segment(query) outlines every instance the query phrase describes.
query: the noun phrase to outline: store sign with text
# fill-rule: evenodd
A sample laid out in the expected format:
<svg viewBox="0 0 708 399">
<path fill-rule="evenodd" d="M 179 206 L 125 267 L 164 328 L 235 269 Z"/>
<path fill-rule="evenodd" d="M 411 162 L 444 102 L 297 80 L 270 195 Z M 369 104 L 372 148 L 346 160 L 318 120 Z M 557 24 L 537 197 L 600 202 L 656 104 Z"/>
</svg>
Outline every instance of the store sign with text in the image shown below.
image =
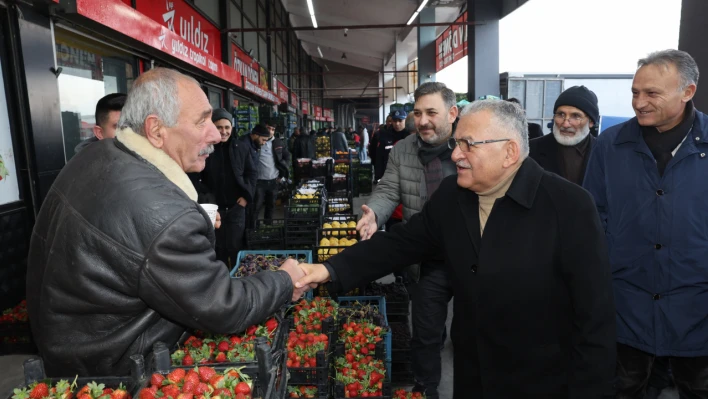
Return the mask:
<svg viewBox="0 0 708 399">
<path fill-rule="evenodd" d="M 185 39 L 162 24 L 144 15 L 140 12 L 128 6 L 121 0 L 103 0 L 99 2 L 92 0 L 75 0 L 77 13 L 90 19 L 185 62 L 238 87 L 242 86 L 241 74 L 221 61 L 220 57 L 211 55 L 204 50 L 203 42 L 199 41 L 200 47 Z"/>
<path fill-rule="evenodd" d="M 281 103 L 288 103 L 289 98 L 288 95 L 289 91 L 286 85 L 281 82 L 277 80 L 276 79 L 277 85 L 277 90 L 278 96 L 281 100 Z"/>
<path fill-rule="evenodd" d="M 313 106 L 315 120 L 320 121 L 324 120 L 323 119 L 322 107 L 318 106 L 314 105 L 316 106 Z"/>
<path fill-rule="evenodd" d="M 326 122 L 332 122 L 334 121 L 333 114 L 333 110 L 331 109 L 323 109 L 323 116 Z"/>
<path fill-rule="evenodd" d="M 259 85 L 260 79 L 260 64 L 235 44 L 231 43 L 231 49 L 232 65 L 240 74 L 256 84 Z"/>
<path fill-rule="evenodd" d="M 301 107 L 303 116 L 304 115 L 309 115 L 310 113 L 310 106 L 308 101 L 304 100 L 302 100 L 302 107 Z"/>
<path fill-rule="evenodd" d="M 368 125 L 370 122 L 370 118 L 367 116 L 365 116 L 361 118 L 361 123 L 364 124 Z"/>
<path fill-rule="evenodd" d="M 150 18 L 167 27 L 170 31 L 178 34 L 182 39 L 191 44 L 202 52 L 216 58 L 221 58 L 221 38 L 219 29 L 202 16 L 188 3 L 184 0 L 136 0 L 136 9 L 143 14 Z"/>
<path fill-rule="evenodd" d="M 244 76 L 243 88 L 247 91 L 252 93 L 270 102 L 276 104 L 281 103 L 277 95 L 271 91 L 265 90 L 254 82 Z"/>
<path fill-rule="evenodd" d="M 290 104 L 297 109 L 299 104 L 298 100 L 298 96 L 296 95 L 294 91 L 290 91 Z"/>
<path fill-rule="evenodd" d="M 452 25 L 445 30 L 436 40 L 436 72 L 438 72 L 466 56 L 468 53 L 467 45 L 468 31 L 468 25 Z M 454 22 L 467 22 L 467 11 Z"/>
</svg>

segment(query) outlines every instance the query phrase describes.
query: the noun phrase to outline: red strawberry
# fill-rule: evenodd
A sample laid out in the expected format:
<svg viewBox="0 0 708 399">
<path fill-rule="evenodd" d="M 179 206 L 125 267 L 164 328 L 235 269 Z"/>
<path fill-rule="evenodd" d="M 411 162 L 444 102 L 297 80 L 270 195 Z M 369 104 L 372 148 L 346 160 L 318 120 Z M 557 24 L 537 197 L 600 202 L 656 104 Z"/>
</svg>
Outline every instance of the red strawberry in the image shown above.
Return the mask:
<svg viewBox="0 0 708 399">
<path fill-rule="evenodd" d="M 153 385 L 160 387 L 162 384 L 165 378 L 164 376 L 158 373 L 154 373 L 151 377 L 150 384 Z"/>
<path fill-rule="evenodd" d="M 230 338 L 229 336 L 229 341 L 230 341 L 232 345 L 240 344 L 241 342 L 241 338 L 237 336 L 231 336 Z"/>
<path fill-rule="evenodd" d="M 191 393 L 180 393 L 177 397 L 176 399 L 193 399 L 193 394 Z"/>
<path fill-rule="evenodd" d="M 193 357 L 189 354 L 186 354 L 182 360 L 182 365 L 185 366 L 190 366 L 194 365 L 194 361 Z"/>
<path fill-rule="evenodd" d="M 46 383 L 37 383 L 31 390 L 29 395 L 31 399 L 41 399 L 49 396 L 49 389 Z"/>
<path fill-rule="evenodd" d="M 185 377 L 186 373 L 184 369 L 179 368 L 174 370 L 167 375 L 167 379 L 174 383 L 178 383 L 179 382 Z"/>
<path fill-rule="evenodd" d="M 195 395 L 202 395 L 205 393 L 209 392 L 209 388 L 207 384 L 205 383 L 200 383 L 196 388 L 194 392 Z"/>
<path fill-rule="evenodd" d="M 223 363 L 227 361 L 227 357 L 225 353 L 223 352 L 219 352 L 215 359 L 215 362 L 218 363 Z"/>
<path fill-rule="evenodd" d="M 193 370 L 189 370 L 186 374 L 184 378 L 185 383 L 190 382 L 194 384 L 195 386 L 199 384 L 200 380 L 200 376 L 197 372 Z"/>
<path fill-rule="evenodd" d="M 221 341 L 218 345 L 218 350 L 222 352 L 228 352 L 230 348 L 230 346 L 229 341 Z"/>
<path fill-rule="evenodd" d="M 155 399 L 155 392 L 150 388 L 145 388 L 147 389 L 142 389 L 139 394 L 139 399 Z"/>
<path fill-rule="evenodd" d="M 178 386 L 171 384 L 169 385 L 163 386 L 161 390 L 164 394 L 164 396 L 169 397 L 173 397 L 171 398 L 176 399 L 179 394 L 180 394 L 180 390 Z"/>
<path fill-rule="evenodd" d="M 255 325 L 250 327 L 246 330 L 246 334 L 250 336 L 254 335 L 255 334 L 258 327 L 258 326 Z"/>
<path fill-rule="evenodd" d="M 234 390 L 235 394 L 250 394 L 251 392 L 251 387 L 245 382 L 239 382 L 236 386 Z"/>
<path fill-rule="evenodd" d="M 122 383 L 121 383 L 117 389 L 113 390 L 110 394 L 111 399 L 129 399 L 131 398 L 129 394 L 126 390 Z"/>
<path fill-rule="evenodd" d="M 269 332 L 270 332 L 274 331 L 277 327 L 278 326 L 278 322 L 273 318 L 270 319 L 265 322 L 265 325 Z"/>
<path fill-rule="evenodd" d="M 199 367 L 198 371 L 200 378 L 201 381 L 205 383 L 209 382 L 210 378 L 216 374 L 216 372 L 213 368 L 209 367 Z"/>
<path fill-rule="evenodd" d="M 185 393 L 194 393 L 199 382 L 195 383 L 188 381 L 187 381 L 183 384 L 182 388 L 182 392 Z"/>
</svg>

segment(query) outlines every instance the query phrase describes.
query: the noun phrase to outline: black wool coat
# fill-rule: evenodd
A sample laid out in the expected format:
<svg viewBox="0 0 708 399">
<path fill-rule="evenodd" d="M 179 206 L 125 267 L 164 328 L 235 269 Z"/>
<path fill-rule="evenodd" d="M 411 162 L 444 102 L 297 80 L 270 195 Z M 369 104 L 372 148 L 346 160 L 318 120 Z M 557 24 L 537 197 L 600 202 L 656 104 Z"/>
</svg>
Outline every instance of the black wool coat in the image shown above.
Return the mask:
<svg viewBox="0 0 708 399">
<path fill-rule="evenodd" d="M 536 161 L 541 167 L 547 171 L 554 173 L 560 176 L 562 172 L 559 161 L 558 147 L 559 145 L 552 133 L 549 133 L 542 137 L 535 139 L 529 141 L 530 150 L 529 157 Z M 595 145 L 596 139 L 593 135 L 588 135 L 590 140 L 583 162 L 583 176 L 586 169 L 592 151 Z"/>
<path fill-rule="evenodd" d="M 446 178 L 421 212 L 388 233 L 381 232 L 328 260 L 328 267 L 333 275 L 332 290 L 346 290 L 436 255 L 443 256 L 452 281 L 455 298 L 453 323 L 451 333 L 454 349 L 454 399 L 544 398 L 592 398 L 611 397 L 616 352 L 615 314 L 606 242 L 593 199 L 584 189 L 542 169 L 531 159 L 525 159 L 506 195 L 496 202 L 481 238 L 480 231 L 478 195 L 457 185 L 456 176 Z"/>
</svg>

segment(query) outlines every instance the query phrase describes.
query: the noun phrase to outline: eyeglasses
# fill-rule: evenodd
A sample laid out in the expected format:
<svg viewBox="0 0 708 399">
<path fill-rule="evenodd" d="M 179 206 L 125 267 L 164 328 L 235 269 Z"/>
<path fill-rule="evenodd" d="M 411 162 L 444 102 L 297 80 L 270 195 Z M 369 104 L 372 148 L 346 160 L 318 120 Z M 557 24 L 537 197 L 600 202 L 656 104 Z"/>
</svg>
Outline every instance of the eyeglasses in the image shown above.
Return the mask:
<svg viewBox="0 0 708 399">
<path fill-rule="evenodd" d="M 469 152 L 471 147 L 482 144 L 508 141 L 511 139 L 497 139 L 478 141 L 474 141 L 467 139 L 461 139 L 449 138 L 448 141 L 448 147 L 453 150 L 454 150 L 456 146 L 459 146 L 462 152 Z"/>
<path fill-rule="evenodd" d="M 576 124 L 582 122 L 585 118 L 586 117 L 582 114 L 578 113 L 571 113 L 570 115 L 566 115 L 566 114 L 562 112 L 559 112 L 554 114 L 555 120 L 558 124 L 563 124 L 567 119 L 571 124 Z"/>
</svg>

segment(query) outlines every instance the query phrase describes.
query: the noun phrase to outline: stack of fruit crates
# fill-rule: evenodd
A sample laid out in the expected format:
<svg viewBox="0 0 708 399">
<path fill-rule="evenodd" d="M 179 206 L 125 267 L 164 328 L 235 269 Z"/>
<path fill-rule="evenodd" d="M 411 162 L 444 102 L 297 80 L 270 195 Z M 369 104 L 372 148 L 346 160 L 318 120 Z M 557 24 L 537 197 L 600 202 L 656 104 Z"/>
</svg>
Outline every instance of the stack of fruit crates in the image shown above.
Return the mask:
<svg viewBox="0 0 708 399">
<path fill-rule="evenodd" d="M 0 318 L 0 355 L 21 354 L 33 354 L 37 352 L 36 346 L 33 341 L 28 318 L 26 300 L 24 300 L 14 307 L 4 310 Z"/>
<path fill-rule="evenodd" d="M 369 194 L 372 192 L 373 182 L 373 169 L 371 163 L 367 163 L 363 164 L 360 164 L 357 170 L 356 182 L 355 185 L 357 186 L 359 194 Z"/>
<path fill-rule="evenodd" d="M 357 397 L 362 388 L 369 388 L 376 390 L 380 394 L 369 393 L 369 397 L 391 398 L 390 369 L 391 337 L 386 316 L 386 303 L 384 297 L 360 296 L 353 297 L 340 297 L 338 317 L 339 336 L 335 356 L 339 354 L 335 360 L 335 380 L 334 397 L 337 399 L 347 397 Z M 357 361 L 366 361 L 366 365 L 381 366 L 379 370 L 367 371 L 367 375 L 362 378 L 343 374 L 345 368 L 352 369 Z M 364 331 L 364 338 L 373 336 L 374 340 L 367 338 L 363 344 L 357 330 Z M 364 356 L 372 356 L 372 361 L 365 360 Z M 371 385 L 363 387 L 362 383 Z M 376 342 L 376 335 L 380 341 Z"/>
<path fill-rule="evenodd" d="M 324 135 L 316 137 L 315 142 L 315 148 L 316 158 L 331 158 L 331 150 L 330 137 Z"/>
<path fill-rule="evenodd" d="M 258 249 L 277 250 L 285 248 L 285 219 L 271 219 L 268 224 L 263 218 L 256 221 L 256 228 L 246 230 L 246 248 L 253 250 Z"/>
<path fill-rule="evenodd" d="M 353 195 L 352 191 L 344 190 L 339 191 L 331 192 L 327 198 L 327 203 L 325 211 L 326 215 L 353 215 Z"/>
<path fill-rule="evenodd" d="M 391 368 L 392 372 L 391 379 L 394 384 L 405 384 L 413 382 L 413 377 L 411 367 L 411 356 L 410 341 L 411 337 L 410 324 L 410 297 L 405 285 L 399 276 L 394 283 L 386 284 L 382 284 L 375 282 L 368 285 L 365 290 L 365 295 L 384 296 L 386 299 L 386 314 L 392 333 L 392 347 L 391 358 L 392 364 Z"/>
<path fill-rule="evenodd" d="M 286 345 L 288 352 L 288 360 L 286 364 L 289 372 L 288 391 L 297 395 L 289 397 L 304 397 L 327 398 L 331 390 L 331 380 L 333 351 L 337 338 L 337 314 L 338 304 L 330 298 L 316 298 L 312 300 L 302 300 L 291 308 L 292 312 L 289 318 L 290 330 Z M 310 395 L 302 396 L 304 390 Z"/>
<path fill-rule="evenodd" d="M 296 191 L 286 207 L 285 212 L 285 247 L 288 249 L 296 249 L 311 248 L 316 238 L 316 231 L 321 218 L 324 214 L 327 193 L 324 187 L 314 186 L 318 188 L 310 188 L 310 190 L 315 190 L 316 194 L 304 196 L 297 193 L 301 191 Z"/>
<path fill-rule="evenodd" d="M 356 244 L 360 239 L 356 227 L 356 216 L 352 215 L 325 215 L 322 219 L 317 234 L 313 254 L 316 263 L 321 263 L 333 256 L 343 251 L 350 246 Z M 316 290 L 316 295 L 330 297 L 326 285 L 320 285 Z M 347 295 L 358 295 L 362 292 L 359 287 L 347 293 Z"/>
<path fill-rule="evenodd" d="M 297 159 L 294 165 L 293 174 L 294 180 L 297 182 L 301 181 L 301 180 L 310 178 L 312 175 L 312 160 L 308 158 L 303 158 L 301 159 Z"/>
<path fill-rule="evenodd" d="M 324 178 L 329 177 L 333 175 L 333 160 L 330 158 L 321 158 L 323 159 L 313 160 L 311 168 L 311 177 Z"/>
<path fill-rule="evenodd" d="M 240 105 L 237 111 L 236 124 L 235 128 L 238 133 L 238 136 L 241 136 L 245 134 L 249 134 L 258 123 L 259 119 L 259 112 L 257 107 L 252 105 Z"/>
</svg>

